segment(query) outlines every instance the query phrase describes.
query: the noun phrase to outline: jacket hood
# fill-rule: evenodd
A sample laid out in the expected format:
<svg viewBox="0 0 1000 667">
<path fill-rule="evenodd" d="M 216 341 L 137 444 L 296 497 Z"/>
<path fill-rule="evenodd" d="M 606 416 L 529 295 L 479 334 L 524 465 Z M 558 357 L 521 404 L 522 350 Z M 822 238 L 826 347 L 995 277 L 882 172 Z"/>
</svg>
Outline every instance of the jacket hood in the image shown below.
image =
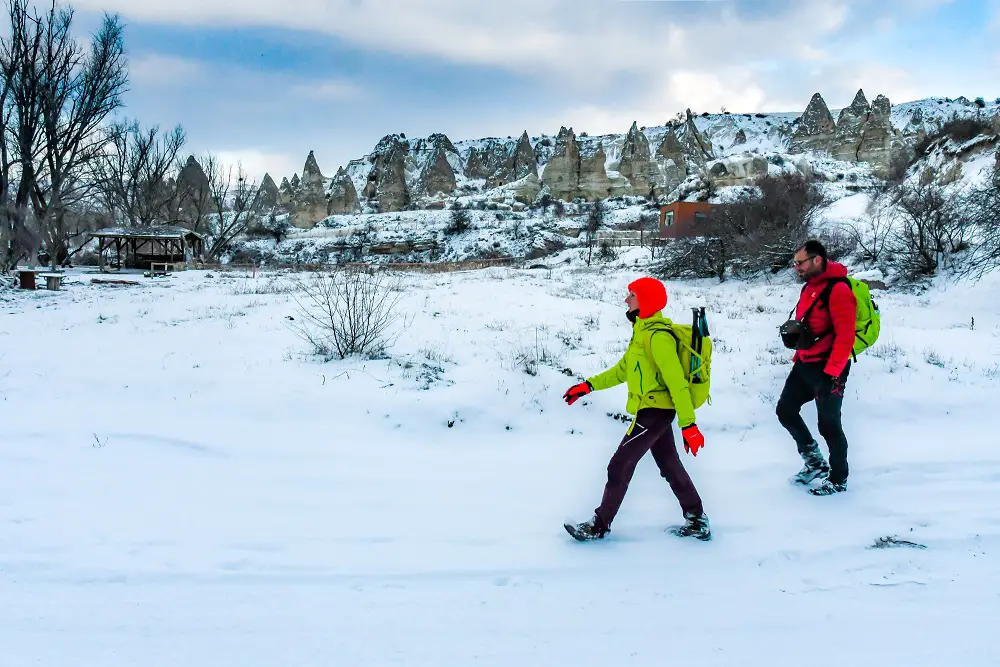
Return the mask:
<svg viewBox="0 0 1000 667">
<path fill-rule="evenodd" d="M 646 319 L 665 308 L 668 300 L 666 289 L 662 282 L 654 278 L 644 277 L 636 280 L 628 285 L 628 289 L 636 294 L 639 306 L 639 319 Z"/>
</svg>

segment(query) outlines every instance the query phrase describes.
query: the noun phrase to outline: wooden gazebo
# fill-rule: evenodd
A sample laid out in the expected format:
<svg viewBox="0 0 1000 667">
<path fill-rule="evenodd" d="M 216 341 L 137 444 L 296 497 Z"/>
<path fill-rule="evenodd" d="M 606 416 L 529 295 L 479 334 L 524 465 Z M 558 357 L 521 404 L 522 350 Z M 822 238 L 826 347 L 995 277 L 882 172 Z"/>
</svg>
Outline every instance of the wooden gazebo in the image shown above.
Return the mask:
<svg viewBox="0 0 1000 667">
<path fill-rule="evenodd" d="M 116 252 L 117 269 L 122 269 L 123 249 L 126 268 L 150 268 L 150 263 L 175 263 L 184 262 L 187 257 L 200 260 L 204 249 L 204 236 L 183 227 L 163 225 L 159 226 L 137 228 L 118 227 L 101 229 L 88 234 L 93 239 L 97 239 L 100 269 L 104 271 L 105 265 L 104 250 L 114 248 Z"/>
</svg>

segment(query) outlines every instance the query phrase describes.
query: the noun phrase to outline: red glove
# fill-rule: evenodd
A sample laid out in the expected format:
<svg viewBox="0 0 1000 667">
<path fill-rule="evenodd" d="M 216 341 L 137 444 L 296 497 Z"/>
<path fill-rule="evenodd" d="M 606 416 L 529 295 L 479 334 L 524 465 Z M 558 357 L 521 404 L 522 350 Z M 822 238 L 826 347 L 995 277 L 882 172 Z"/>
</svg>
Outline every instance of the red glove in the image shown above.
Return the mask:
<svg viewBox="0 0 1000 667">
<path fill-rule="evenodd" d="M 682 436 L 684 440 L 685 451 L 696 456 L 699 449 L 703 447 L 705 443 L 703 434 L 700 431 L 696 424 L 692 424 L 682 429 Z"/>
<path fill-rule="evenodd" d="M 585 382 L 573 386 L 564 393 L 563 397 L 567 404 L 567 405 L 571 405 L 583 396 L 593 392 L 593 387 L 589 382 Z"/>
</svg>

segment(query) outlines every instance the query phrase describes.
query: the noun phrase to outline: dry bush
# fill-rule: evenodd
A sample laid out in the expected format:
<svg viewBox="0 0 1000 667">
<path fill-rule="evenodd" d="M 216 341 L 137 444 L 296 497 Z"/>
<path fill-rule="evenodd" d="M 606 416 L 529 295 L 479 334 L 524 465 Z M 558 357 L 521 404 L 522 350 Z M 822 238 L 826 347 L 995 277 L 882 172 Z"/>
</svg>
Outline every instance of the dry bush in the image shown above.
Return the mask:
<svg viewBox="0 0 1000 667">
<path fill-rule="evenodd" d="M 902 275 L 911 278 L 933 275 L 939 268 L 952 266 L 952 254 L 968 249 L 973 230 L 972 207 L 965 196 L 948 195 L 941 186 L 928 179 L 921 179 L 921 182 L 900 184 L 888 192 L 889 201 L 898 214 L 898 221 L 890 236 L 888 248 L 892 254 L 893 265 Z"/>
<path fill-rule="evenodd" d="M 327 273 L 317 273 L 299 281 L 299 294 L 293 296 L 299 307 L 299 315 L 302 321 L 292 324 L 293 330 L 310 345 L 315 353 L 327 360 L 357 355 L 372 358 L 382 355 L 409 324 L 409 320 L 396 309 L 403 294 L 400 279 L 388 273 L 349 269 L 340 269 Z"/>
<path fill-rule="evenodd" d="M 963 273 L 969 276 L 980 278 L 986 273 L 1000 268 L 1000 162 L 998 162 L 990 178 L 971 193 L 968 199 L 968 210 L 971 215 L 972 237 L 971 244 L 972 248 L 967 261 L 963 267 Z"/>
<path fill-rule="evenodd" d="M 809 225 L 828 202 L 816 184 L 800 175 L 785 174 L 777 177 L 766 176 L 758 180 L 755 188 L 745 188 L 734 200 L 714 210 L 710 221 L 698 237 L 677 239 L 665 245 L 658 272 L 665 277 L 717 277 L 721 282 L 729 273 L 738 277 L 752 277 L 767 272 L 775 272 L 787 266 L 795 251 L 806 238 Z"/>
<path fill-rule="evenodd" d="M 866 268 L 876 266 L 886 259 L 895 226 L 898 219 L 898 210 L 888 202 L 887 198 L 883 197 L 874 200 L 863 218 L 852 220 L 843 226 L 843 233 L 852 240 L 860 256 L 862 262 Z"/>
</svg>

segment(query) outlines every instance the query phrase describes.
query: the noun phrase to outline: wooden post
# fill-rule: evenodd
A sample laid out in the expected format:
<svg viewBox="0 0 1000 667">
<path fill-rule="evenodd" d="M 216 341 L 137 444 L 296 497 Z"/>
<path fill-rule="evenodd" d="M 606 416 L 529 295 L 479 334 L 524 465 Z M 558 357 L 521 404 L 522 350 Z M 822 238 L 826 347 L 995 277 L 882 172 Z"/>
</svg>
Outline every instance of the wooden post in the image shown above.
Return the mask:
<svg viewBox="0 0 1000 667">
<path fill-rule="evenodd" d="M 98 237 L 99 245 L 99 271 L 104 274 L 104 258 L 103 254 L 104 248 L 104 237 Z"/>
</svg>

